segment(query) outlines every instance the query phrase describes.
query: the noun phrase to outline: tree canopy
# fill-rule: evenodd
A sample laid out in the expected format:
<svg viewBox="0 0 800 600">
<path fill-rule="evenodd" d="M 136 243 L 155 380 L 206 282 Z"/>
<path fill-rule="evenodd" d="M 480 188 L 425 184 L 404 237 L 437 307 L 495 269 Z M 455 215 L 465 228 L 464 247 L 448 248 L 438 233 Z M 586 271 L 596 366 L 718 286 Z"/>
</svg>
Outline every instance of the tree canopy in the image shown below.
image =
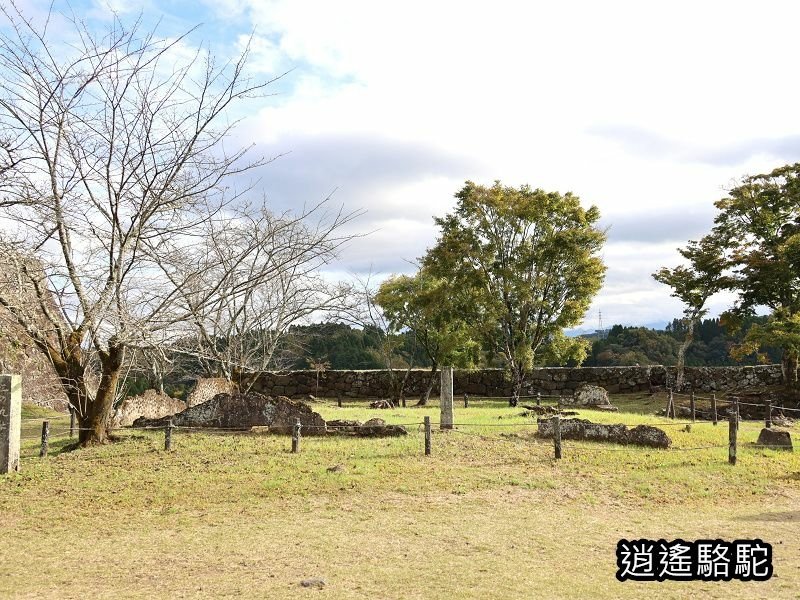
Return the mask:
<svg viewBox="0 0 800 600">
<path fill-rule="evenodd" d="M 793 387 L 798 385 L 797 371 L 800 354 L 800 162 L 778 168 L 769 173 L 746 177 L 715 205 L 719 211 L 712 233 L 726 253 L 730 275 L 726 286 L 738 293 L 737 301 L 724 318 L 733 325 L 743 317 L 755 315 L 758 308 L 765 307 L 771 311 L 767 322 L 750 328 L 738 352 L 745 354 L 754 351 L 760 345 L 768 342 L 782 347 L 785 382 Z"/>
<path fill-rule="evenodd" d="M 455 212 L 434 220 L 440 229 L 439 240 L 423 259 L 423 267 L 453 290 L 469 297 L 470 302 L 464 304 L 465 316 L 478 338 L 482 339 L 492 353 L 501 355 L 511 375 L 515 391 L 519 395 L 524 383 L 526 371 L 545 360 L 554 360 L 562 364 L 571 359 L 582 361 L 586 350 L 584 340 L 564 337 L 562 329 L 579 324 L 602 283 L 606 267 L 598 255 L 607 236 L 596 225 L 600 214 L 596 207 L 583 208 L 578 197 L 570 193 L 547 192 L 524 185 L 516 189 L 497 182 L 489 187 L 468 182 L 456 195 L 458 201 Z"/>
<path fill-rule="evenodd" d="M 707 236 L 699 241 L 690 241 L 686 248 L 677 250 L 689 262 L 688 266 L 681 265 L 671 269 L 664 267 L 652 275 L 656 280 L 671 287 L 673 291 L 671 295 L 680 299 L 684 304 L 684 320 L 686 325 L 684 339 L 678 351 L 676 386 L 680 390 L 683 383 L 683 369 L 686 350 L 692 343 L 697 322 L 707 313 L 706 304 L 711 296 L 725 287 L 724 271 L 726 263 L 723 252 L 713 237 Z"/>
<path fill-rule="evenodd" d="M 433 385 L 436 372 L 440 364 L 467 367 L 474 365 L 479 359 L 480 347 L 471 334 L 471 328 L 464 319 L 465 310 L 459 303 L 459 296 L 449 288 L 444 280 L 434 277 L 426 269 L 422 269 L 413 276 L 404 275 L 391 277 L 380 286 L 376 299 L 386 315 L 395 331 L 407 329 L 413 333 L 431 366 L 431 374 L 427 388 L 421 395 L 419 405 L 426 404 Z"/>
<path fill-rule="evenodd" d="M 723 289 L 737 293 L 735 304 L 721 316 L 728 329 L 735 330 L 746 323 L 751 324 L 743 338 L 730 349 L 735 359 L 761 352 L 764 345 L 781 347 L 785 382 L 792 387 L 798 386 L 797 368 L 800 355 L 800 162 L 778 168 L 768 173 L 745 177 L 714 205 L 718 210 L 712 231 L 698 242 L 692 242 L 680 252 L 690 265 L 672 269 L 662 268 L 653 277 L 672 287 L 674 295 L 685 303 L 686 334 L 683 352 L 694 334 L 694 324 L 705 312 L 705 303 L 710 295 Z M 771 312 L 762 322 L 753 322 L 754 317 L 765 309 Z"/>
</svg>

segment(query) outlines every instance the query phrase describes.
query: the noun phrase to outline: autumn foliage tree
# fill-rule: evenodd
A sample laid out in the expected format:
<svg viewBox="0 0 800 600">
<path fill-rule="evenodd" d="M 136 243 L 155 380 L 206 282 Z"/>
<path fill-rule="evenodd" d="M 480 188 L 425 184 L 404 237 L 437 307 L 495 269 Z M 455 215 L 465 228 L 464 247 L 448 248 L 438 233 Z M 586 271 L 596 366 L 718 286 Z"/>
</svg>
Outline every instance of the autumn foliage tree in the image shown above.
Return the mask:
<svg viewBox="0 0 800 600">
<path fill-rule="evenodd" d="M 435 382 L 436 373 L 440 366 L 447 365 L 462 367 L 471 367 L 479 360 L 480 348 L 463 316 L 468 312 L 459 304 L 459 296 L 441 279 L 434 277 L 426 269 L 420 269 L 414 276 L 403 275 L 391 277 L 382 283 L 375 298 L 395 331 L 411 331 L 431 364 L 428 383 L 421 393 L 418 406 L 426 405 Z"/>
<path fill-rule="evenodd" d="M 767 323 L 753 325 L 748 331 L 743 343 L 737 350 L 740 355 L 749 354 L 764 344 L 779 346 L 783 349 L 782 363 L 785 383 L 790 387 L 798 388 L 798 360 L 800 356 L 800 162 L 778 168 L 769 173 L 746 177 L 715 205 L 719 211 L 712 233 L 720 247 L 725 250 L 730 274 L 727 287 L 739 294 L 736 303 L 723 317 L 730 325 L 740 321 L 744 317 L 754 315 L 759 308 L 766 308 L 770 311 Z"/>
<path fill-rule="evenodd" d="M 734 305 L 720 317 L 727 328 L 734 331 L 743 324 L 752 323 L 741 342 L 730 351 L 735 358 L 758 352 L 764 346 L 781 347 L 784 380 L 789 388 L 798 388 L 798 361 L 800 357 L 800 162 L 778 168 L 768 173 L 745 177 L 714 205 L 718 210 L 712 231 L 699 242 L 690 242 L 688 247 L 680 251 L 690 266 L 659 270 L 653 277 L 673 288 L 673 295 L 685 301 L 687 319 L 692 323 L 705 312 L 704 305 L 708 296 L 718 290 L 727 290 L 738 295 Z M 752 322 L 754 317 L 765 309 L 770 312 L 765 323 Z M 687 330 L 687 341 L 691 341 L 693 326 Z"/>
<path fill-rule="evenodd" d="M 686 352 L 693 340 L 697 324 L 707 313 L 707 303 L 710 297 L 725 287 L 727 281 L 724 275 L 726 264 L 725 255 L 713 236 L 708 236 L 698 241 L 690 241 L 685 248 L 677 250 L 689 263 L 672 268 L 662 268 L 653 275 L 654 279 L 672 288 L 672 295 L 684 303 L 684 338 L 678 350 L 677 370 L 675 385 L 676 389 L 681 389 L 683 384 L 685 359 Z"/>
<path fill-rule="evenodd" d="M 607 236 L 597 225 L 600 216 L 597 207 L 583 208 L 578 196 L 534 189 L 526 185 L 516 188 L 505 186 L 498 182 L 489 187 L 468 182 L 456 195 L 457 205 L 452 213 L 435 220 L 441 231 L 437 243 L 423 258 L 423 267 L 433 276 L 441 279 L 453 292 L 467 296 L 463 317 L 476 335 L 492 353 L 500 355 L 511 376 L 515 399 L 522 393 L 528 371 L 537 363 L 564 364 L 570 360 L 582 361 L 588 348 L 584 340 L 565 337 L 563 330 L 580 323 L 603 282 L 605 267 L 599 255 Z"/>
</svg>

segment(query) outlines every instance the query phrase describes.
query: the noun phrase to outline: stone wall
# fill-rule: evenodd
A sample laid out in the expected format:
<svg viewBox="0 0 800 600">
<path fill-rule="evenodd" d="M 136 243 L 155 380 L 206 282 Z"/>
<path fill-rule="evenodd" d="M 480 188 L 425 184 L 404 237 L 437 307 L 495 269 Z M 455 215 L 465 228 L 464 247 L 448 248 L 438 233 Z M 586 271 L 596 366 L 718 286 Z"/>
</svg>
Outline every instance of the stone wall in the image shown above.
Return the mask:
<svg viewBox="0 0 800 600">
<path fill-rule="evenodd" d="M 139 395 L 128 397 L 116 408 L 112 416 L 112 427 L 115 428 L 132 425 L 137 418 L 142 417 L 153 419 L 175 414 L 184 410 L 188 407 L 184 402 L 159 393 L 155 390 L 149 389 Z"/>
<path fill-rule="evenodd" d="M 658 366 L 632 367 L 541 368 L 532 370 L 526 394 L 535 394 L 540 391 L 545 395 L 570 395 L 582 383 L 600 385 L 612 393 L 649 391 L 652 386 L 664 386 L 675 378 L 675 368 Z M 296 398 L 310 393 L 324 397 L 386 397 L 389 389 L 389 375 L 383 370 L 351 371 L 328 371 L 320 376 L 318 392 L 316 385 L 316 372 L 311 370 L 263 374 L 252 390 L 273 396 L 282 395 Z M 781 380 L 780 364 L 750 367 L 686 367 L 684 376 L 687 389 L 705 392 L 726 391 L 759 386 L 780 384 Z M 511 396 L 512 388 L 503 370 L 485 369 L 472 371 L 456 370 L 454 374 L 454 394 L 459 395 L 466 393 L 476 396 Z M 405 395 L 410 398 L 419 395 L 428 383 L 429 371 L 421 369 L 410 371 Z M 432 394 L 439 394 L 438 378 Z"/>
<path fill-rule="evenodd" d="M 236 392 L 236 385 L 223 378 L 198 378 L 193 389 L 187 398 L 186 404 L 189 408 L 206 402 L 221 393 L 232 394 Z"/>
</svg>

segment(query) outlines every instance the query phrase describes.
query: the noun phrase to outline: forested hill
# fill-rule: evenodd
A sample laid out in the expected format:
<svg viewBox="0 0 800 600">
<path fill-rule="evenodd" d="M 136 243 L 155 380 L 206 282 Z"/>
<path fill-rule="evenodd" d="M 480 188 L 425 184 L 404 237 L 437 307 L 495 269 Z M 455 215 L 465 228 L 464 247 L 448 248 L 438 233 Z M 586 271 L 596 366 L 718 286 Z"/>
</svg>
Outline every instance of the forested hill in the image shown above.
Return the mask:
<svg viewBox="0 0 800 600">
<path fill-rule="evenodd" d="M 614 325 L 604 336 L 596 335 L 588 336 L 592 341 L 591 353 L 584 362 L 584 366 L 612 366 L 660 364 L 667 365 L 676 365 L 678 350 L 685 335 L 685 326 L 681 320 L 676 319 L 663 330 Z M 693 342 L 686 352 L 686 365 L 693 366 L 755 365 L 761 362 L 780 363 L 781 353 L 778 348 L 765 347 L 760 350 L 761 357 L 752 354 L 737 362 L 730 354 L 731 347 L 742 341 L 747 330 L 752 324 L 765 322 L 767 317 L 753 317 L 736 333 L 729 332 L 717 318 L 703 320 L 698 324 Z"/>
<path fill-rule="evenodd" d="M 412 331 L 396 337 L 387 345 L 383 333 L 373 329 L 356 329 L 347 325 L 330 323 L 293 327 L 289 339 L 289 368 L 313 368 L 314 364 L 327 363 L 325 368 L 338 369 L 372 369 L 385 368 L 383 352 L 390 350 L 394 366 L 402 367 L 413 361 L 415 367 L 428 367 L 429 363 L 421 349 L 415 345 Z M 678 349 L 686 334 L 683 322 L 677 318 L 663 330 L 616 325 L 606 332 L 605 337 L 595 334 L 587 337 L 591 343 L 591 348 L 583 366 L 614 366 L 659 364 L 676 365 Z M 738 362 L 730 356 L 730 349 L 742 340 L 751 324 L 765 321 L 767 317 L 756 317 L 747 322 L 742 329 L 734 333 L 727 331 L 718 318 L 702 320 L 697 326 L 694 341 L 686 352 L 686 364 L 690 366 L 722 366 L 760 363 L 755 353 Z M 780 350 L 776 348 L 761 348 L 762 362 L 780 363 Z M 501 366 L 498 361 L 491 361 L 485 355 L 482 366 Z"/>
</svg>

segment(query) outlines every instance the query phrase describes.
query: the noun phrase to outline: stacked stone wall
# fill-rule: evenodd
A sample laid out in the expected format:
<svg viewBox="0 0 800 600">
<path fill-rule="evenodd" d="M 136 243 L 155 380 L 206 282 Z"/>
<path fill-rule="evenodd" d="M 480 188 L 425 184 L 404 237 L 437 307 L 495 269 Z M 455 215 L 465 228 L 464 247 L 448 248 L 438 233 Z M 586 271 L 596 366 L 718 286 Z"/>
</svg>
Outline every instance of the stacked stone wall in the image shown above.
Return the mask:
<svg viewBox="0 0 800 600">
<path fill-rule="evenodd" d="M 654 387 L 663 387 L 675 380 L 675 368 L 659 366 L 618 367 L 538 368 L 531 372 L 525 393 L 533 395 L 539 392 L 545 395 L 569 395 L 583 383 L 602 386 L 610 393 L 622 393 L 648 391 Z M 326 397 L 387 397 L 390 389 L 389 373 L 384 370 L 344 371 L 330 370 L 320 375 L 317 388 L 317 373 L 311 370 L 263 374 L 252 390 L 273 396 L 283 395 L 295 398 L 310 394 Z M 780 364 L 742 367 L 686 367 L 684 376 L 685 388 L 703 392 L 727 391 L 781 384 Z M 499 369 L 485 369 L 473 371 L 459 370 L 454 371 L 454 393 L 460 395 L 465 393 L 475 396 L 510 396 L 512 392 L 511 384 L 504 371 Z M 429 375 L 429 370 L 418 369 L 410 371 L 405 389 L 407 398 L 418 396 L 426 387 Z M 438 379 L 432 393 L 439 394 Z"/>
</svg>

